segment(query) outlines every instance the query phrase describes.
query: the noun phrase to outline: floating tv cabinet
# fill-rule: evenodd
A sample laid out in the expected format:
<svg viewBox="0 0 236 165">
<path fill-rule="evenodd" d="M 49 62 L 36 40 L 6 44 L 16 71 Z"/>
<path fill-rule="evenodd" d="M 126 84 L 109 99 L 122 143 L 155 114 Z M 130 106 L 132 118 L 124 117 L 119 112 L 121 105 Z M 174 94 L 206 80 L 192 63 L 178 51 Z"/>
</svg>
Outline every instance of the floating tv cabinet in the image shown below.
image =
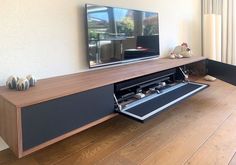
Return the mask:
<svg viewBox="0 0 236 165">
<path fill-rule="evenodd" d="M 93 70 L 85 72 L 63 76 L 46 79 L 38 81 L 36 86 L 24 92 L 19 92 L 7 89 L 6 87 L 0 87 L 0 135 L 5 141 L 13 152 L 20 158 L 36 151 L 66 138 L 82 131 L 107 120 L 117 115 L 114 105 L 116 104 L 116 99 L 114 99 L 114 88 L 120 85 L 124 85 L 128 80 L 133 80 L 160 73 L 182 66 L 201 61 L 205 61 L 206 59 L 202 57 L 193 57 L 190 58 L 174 60 L 168 59 L 158 59 L 136 63 L 102 69 Z M 138 103 L 138 109 L 142 108 L 141 103 Z M 155 94 L 154 98 L 159 99 Z"/>
</svg>

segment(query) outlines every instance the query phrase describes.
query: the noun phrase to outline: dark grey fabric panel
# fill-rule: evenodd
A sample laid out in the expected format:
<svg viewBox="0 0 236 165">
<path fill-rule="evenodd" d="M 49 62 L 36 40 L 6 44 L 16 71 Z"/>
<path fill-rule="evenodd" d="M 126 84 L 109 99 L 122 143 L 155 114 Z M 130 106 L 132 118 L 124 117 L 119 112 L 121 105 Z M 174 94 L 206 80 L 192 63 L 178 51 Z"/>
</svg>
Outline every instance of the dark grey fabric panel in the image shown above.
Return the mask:
<svg viewBox="0 0 236 165">
<path fill-rule="evenodd" d="M 215 61 L 211 60 L 208 60 L 207 63 L 208 74 L 217 78 L 224 81 L 229 83 L 233 85 L 236 85 L 236 66 Z"/>
<path fill-rule="evenodd" d="M 203 85 L 193 84 L 188 84 L 186 85 L 174 90 L 160 96 L 156 98 L 146 102 L 136 107 L 132 108 L 128 110 L 127 111 L 136 115 L 142 117 L 161 107 L 162 107 L 167 104 L 189 93 L 197 89 Z"/>
<path fill-rule="evenodd" d="M 73 130 L 106 116 L 114 112 L 114 102 L 113 95 L 114 89 L 113 85 L 107 86 L 68 96 L 46 102 L 23 108 L 22 111 L 22 118 L 23 140 L 23 150 L 26 150 L 50 140 Z"/>
<path fill-rule="evenodd" d="M 161 112 L 162 110 L 158 108 L 160 108 L 165 106 L 165 109 L 178 103 L 181 102 L 191 96 L 194 95 L 202 90 L 203 90 L 209 86 L 210 85 L 204 84 L 199 84 L 201 83 L 196 84 L 190 83 L 186 85 L 169 92 L 162 95 L 158 97 L 152 99 L 142 104 L 136 106 L 129 109 L 124 112 L 119 112 L 124 115 L 140 122 L 143 122 L 150 118 L 154 117 L 155 115 L 159 114 L 160 110 Z M 168 104 L 174 101 L 178 101 L 176 103 L 170 104 Z M 193 92 L 193 90 L 199 89 L 198 91 Z M 185 96 L 184 98 L 178 99 L 183 96 Z M 131 113 L 131 115 L 126 113 L 127 112 Z M 191 92 L 192 92 L 194 93 L 188 94 Z M 145 115 L 149 115 L 150 116 L 147 116 Z M 132 115 L 137 115 L 135 116 Z"/>
</svg>

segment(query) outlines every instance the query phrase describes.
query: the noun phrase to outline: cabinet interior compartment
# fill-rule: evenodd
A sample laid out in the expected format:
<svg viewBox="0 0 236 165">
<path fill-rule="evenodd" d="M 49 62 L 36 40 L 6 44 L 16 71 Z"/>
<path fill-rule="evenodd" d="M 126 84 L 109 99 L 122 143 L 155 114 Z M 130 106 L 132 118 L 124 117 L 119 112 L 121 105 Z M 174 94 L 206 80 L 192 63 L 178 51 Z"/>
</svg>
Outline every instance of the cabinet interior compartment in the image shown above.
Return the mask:
<svg viewBox="0 0 236 165">
<path fill-rule="evenodd" d="M 197 83 L 188 81 L 185 73 L 182 68 L 176 68 L 172 69 L 145 76 L 129 80 L 115 84 L 114 97 L 116 103 L 115 106 L 116 111 L 122 114 L 135 119 L 139 121 L 143 121 L 155 115 L 159 112 L 187 98 L 208 87 L 208 85 L 206 84 Z"/>
</svg>

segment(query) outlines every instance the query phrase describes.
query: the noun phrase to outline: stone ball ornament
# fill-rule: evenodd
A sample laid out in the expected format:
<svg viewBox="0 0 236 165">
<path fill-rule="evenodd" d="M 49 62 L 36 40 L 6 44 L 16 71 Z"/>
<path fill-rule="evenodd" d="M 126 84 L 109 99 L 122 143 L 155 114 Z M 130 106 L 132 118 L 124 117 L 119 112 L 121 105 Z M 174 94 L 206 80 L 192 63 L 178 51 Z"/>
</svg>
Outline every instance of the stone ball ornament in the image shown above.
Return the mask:
<svg viewBox="0 0 236 165">
<path fill-rule="evenodd" d="M 15 76 L 11 76 L 7 79 L 6 84 L 6 86 L 10 89 L 16 89 L 16 85 L 18 80 L 19 80 L 19 77 Z"/>
<path fill-rule="evenodd" d="M 26 78 L 28 79 L 30 86 L 31 87 L 35 86 L 37 81 L 35 77 L 31 75 L 28 75 Z"/>
<path fill-rule="evenodd" d="M 35 86 L 37 81 L 35 77 L 31 75 L 29 75 L 25 78 L 20 78 L 16 76 L 11 76 L 7 79 L 6 83 L 6 87 L 8 87 L 10 89 L 14 89 L 18 91 L 25 91 L 29 89 L 30 87 L 34 87 Z"/>
<path fill-rule="evenodd" d="M 30 85 L 30 83 L 28 79 L 26 78 L 22 78 L 18 80 L 16 86 L 16 90 L 19 91 L 25 91 L 29 89 Z"/>
</svg>

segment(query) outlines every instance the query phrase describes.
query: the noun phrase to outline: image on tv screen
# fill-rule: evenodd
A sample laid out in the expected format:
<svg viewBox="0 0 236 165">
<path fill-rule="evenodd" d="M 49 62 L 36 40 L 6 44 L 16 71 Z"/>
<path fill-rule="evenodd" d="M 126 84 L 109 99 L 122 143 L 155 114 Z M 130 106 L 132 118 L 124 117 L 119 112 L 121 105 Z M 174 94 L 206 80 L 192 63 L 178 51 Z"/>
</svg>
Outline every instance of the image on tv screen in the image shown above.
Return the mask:
<svg viewBox="0 0 236 165">
<path fill-rule="evenodd" d="M 102 65 L 109 63 L 114 63 L 122 61 L 131 60 L 141 58 L 146 58 L 160 55 L 159 54 L 159 26 L 158 13 L 118 8 L 94 5 L 86 5 L 87 14 L 88 44 L 88 56 L 90 67 Z"/>
</svg>

